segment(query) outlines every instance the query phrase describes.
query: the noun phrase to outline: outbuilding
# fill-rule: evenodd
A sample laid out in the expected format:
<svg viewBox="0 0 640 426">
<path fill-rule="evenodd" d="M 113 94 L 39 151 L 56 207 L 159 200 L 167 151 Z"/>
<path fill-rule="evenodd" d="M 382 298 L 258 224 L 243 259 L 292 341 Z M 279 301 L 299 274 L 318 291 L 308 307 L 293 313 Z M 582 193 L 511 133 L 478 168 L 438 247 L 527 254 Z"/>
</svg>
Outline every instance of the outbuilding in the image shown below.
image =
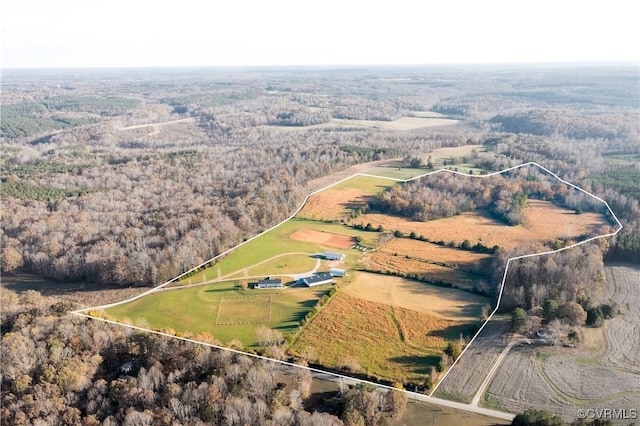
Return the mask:
<svg viewBox="0 0 640 426">
<path fill-rule="evenodd" d="M 346 269 L 332 268 L 329 270 L 330 275 L 333 277 L 344 277 L 345 273 L 346 275 Z"/>
<path fill-rule="evenodd" d="M 312 287 L 325 284 L 333 283 L 333 276 L 328 272 L 319 272 L 309 277 L 302 278 L 303 283 L 309 287 Z"/>
<path fill-rule="evenodd" d="M 341 253 L 329 252 L 324 252 L 321 256 L 328 260 L 343 260 L 345 256 L 345 255 Z"/>
</svg>

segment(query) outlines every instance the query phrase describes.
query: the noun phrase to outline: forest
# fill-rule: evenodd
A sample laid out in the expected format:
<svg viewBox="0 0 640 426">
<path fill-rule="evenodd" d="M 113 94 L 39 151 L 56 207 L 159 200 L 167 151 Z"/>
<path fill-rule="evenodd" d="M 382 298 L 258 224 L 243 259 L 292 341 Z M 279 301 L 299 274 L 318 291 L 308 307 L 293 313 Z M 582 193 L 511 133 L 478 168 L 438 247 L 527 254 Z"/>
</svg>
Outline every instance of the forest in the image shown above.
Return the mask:
<svg viewBox="0 0 640 426">
<path fill-rule="evenodd" d="M 325 407 L 325 412 L 305 411 L 304 403 L 310 396 L 312 376 L 306 369 L 284 369 L 277 364 L 196 344 L 67 315 L 73 304 L 43 297 L 36 291 L 26 291 L 18 296 L 2 289 L 3 302 L 10 305 L 2 311 L 3 390 L 0 417 L 5 424 L 79 424 L 86 425 L 219 424 L 234 425 L 238 424 L 328 426 L 348 424 L 378 424 L 380 419 L 401 416 L 407 402 L 405 394 L 398 391 L 381 391 L 373 387 L 362 386 L 345 389 Z"/>
<path fill-rule="evenodd" d="M 2 288 L 2 420 L 14 424 L 67 415 L 70 423 L 163 424 L 219 420 L 231 424 L 263 418 L 277 424 L 376 424 L 382 412 L 344 413 L 375 398 L 363 390 L 333 412 L 343 420 L 301 410 L 304 388 L 283 392 L 268 365 L 251 368 L 255 361 L 69 317 L 63 288 L 70 283 L 89 283 L 110 287 L 150 287 L 161 284 L 289 217 L 323 178 L 372 161 L 420 158 L 425 172 L 432 149 L 481 144 L 486 155 L 452 161 L 451 169 L 464 160 L 486 173 L 533 161 L 606 201 L 624 227 L 617 236 L 555 257 L 520 262 L 511 272 L 521 283 L 504 296 L 507 306 L 529 309 L 547 302 L 589 304 L 590 286 L 599 283 L 603 262 L 640 262 L 640 164 L 638 68 L 612 65 L 577 65 L 570 67 L 406 67 L 331 69 L 257 69 L 8 70 L 3 72 L 0 131 L 1 263 L 2 281 L 27 274 L 59 283 L 61 291 L 47 290 L 53 301 L 30 292 L 18 294 Z M 588 200 L 563 192 L 543 174 L 505 177 L 491 189 L 478 180 L 465 181 L 466 189 L 443 173 L 425 183 L 406 184 L 379 195 L 370 207 L 422 220 L 458 214 L 474 207 L 485 207 L 505 223 L 518 224 L 523 203 L 530 198 L 551 199 L 578 212 L 595 208 Z M 424 126 L 391 129 L 377 126 L 405 117 L 424 120 Z M 494 255 L 496 278 L 510 253 L 498 249 Z M 460 120 L 455 124 L 432 126 L 430 116 Z M 131 360 L 137 371 L 120 378 L 119 367 Z M 149 414 L 149 404 L 162 404 L 160 414 Z M 255 396 L 255 380 L 265 384 Z"/>
</svg>

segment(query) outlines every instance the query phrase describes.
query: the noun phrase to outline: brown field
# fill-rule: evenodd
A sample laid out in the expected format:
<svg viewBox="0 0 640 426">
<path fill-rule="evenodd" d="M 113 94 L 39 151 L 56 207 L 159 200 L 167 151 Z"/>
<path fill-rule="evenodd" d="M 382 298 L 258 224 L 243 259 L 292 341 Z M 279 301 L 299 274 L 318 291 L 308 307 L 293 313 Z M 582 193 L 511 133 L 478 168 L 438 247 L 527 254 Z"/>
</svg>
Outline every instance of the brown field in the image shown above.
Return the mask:
<svg viewBox="0 0 640 426">
<path fill-rule="evenodd" d="M 341 235 L 309 229 L 301 229 L 290 235 L 291 239 L 299 241 L 316 243 L 331 247 L 346 249 L 353 247 L 356 242 L 353 237 Z"/>
<path fill-rule="evenodd" d="M 478 320 L 483 304 L 489 303 L 489 299 L 464 291 L 439 287 L 420 282 L 399 277 L 363 272 L 357 272 L 351 284 L 344 287 L 343 291 L 350 295 L 372 302 L 385 304 L 429 314 L 437 315 L 450 320 Z"/>
<path fill-rule="evenodd" d="M 428 370 L 428 366 L 437 364 L 441 352 L 446 345 L 447 338 L 456 339 L 463 322 L 450 320 L 437 316 L 383 304 L 369 302 L 339 291 L 307 326 L 292 347 L 292 352 L 298 352 L 310 347 L 315 350 L 319 363 L 328 367 L 338 367 L 340 360 L 346 356 L 354 357 L 361 366 L 360 373 L 396 381 L 404 377 L 409 380 L 423 378 Z"/>
<path fill-rule="evenodd" d="M 459 243 L 467 239 L 473 244 L 480 242 L 490 247 L 496 245 L 505 248 L 510 248 L 535 243 L 542 244 L 557 238 L 566 239 L 594 233 L 608 228 L 607 223 L 602 215 L 598 213 L 584 213 L 577 216 L 573 211 L 556 206 L 549 202 L 537 200 L 529 200 L 524 217 L 524 224 L 519 226 L 511 226 L 500 223 L 488 215 L 477 212 L 464 213 L 454 217 L 423 222 L 413 221 L 402 217 L 379 214 L 365 214 L 355 219 L 353 223 L 364 224 L 371 223 L 374 228 L 381 224 L 387 230 L 399 230 L 407 234 L 414 231 L 417 235 L 422 235 L 433 241 L 453 241 Z"/>
<path fill-rule="evenodd" d="M 362 265 L 367 269 L 373 271 L 396 273 L 412 276 L 414 275 L 420 278 L 433 282 L 439 281 L 452 284 L 456 287 L 468 289 L 472 289 L 478 281 L 478 277 L 474 275 L 458 270 L 429 263 L 414 259 L 409 259 L 404 256 L 397 256 L 385 252 L 376 251 L 365 254 L 361 261 Z"/>
<path fill-rule="evenodd" d="M 436 244 L 404 238 L 394 238 L 382 247 L 380 250 L 385 252 L 394 254 L 396 253 L 400 256 L 408 255 L 412 257 L 433 261 L 476 271 L 484 271 L 486 268 L 486 262 L 492 258 L 492 255 L 473 252 L 442 246 Z"/>
<path fill-rule="evenodd" d="M 355 188 L 329 188 L 311 196 L 309 198 L 297 216 L 304 218 L 322 220 L 338 220 L 348 217 L 353 210 L 366 205 L 368 201 L 373 195 L 367 193 L 361 189 Z"/>
<path fill-rule="evenodd" d="M 366 205 L 372 197 L 396 184 L 393 180 L 364 176 L 354 176 L 331 187 L 311 195 L 301 210 L 297 215 L 299 217 L 317 220 L 338 220 L 348 218 L 353 210 Z"/>
<path fill-rule="evenodd" d="M 511 412 L 517 412 L 529 408 L 545 409 L 561 416 L 566 420 L 574 420 L 578 408 L 640 410 L 640 356 L 637 351 L 640 340 L 640 268 L 622 265 L 606 266 L 606 298 L 611 297 L 620 305 L 621 314 L 607 321 L 601 329 L 582 328 L 581 333 L 582 343 L 576 348 L 551 347 L 531 348 L 518 348 L 508 354 L 488 390 L 488 397 L 494 403 Z M 524 378 L 520 383 L 515 383 L 513 376 Z"/>
<path fill-rule="evenodd" d="M 612 265 L 605 268 L 607 288 L 610 292 L 609 296 L 618 303 L 621 314 L 610 320 L 605 322 L 604 332 L 607 350 L 600 363 L 607 365 L 613 365 L 640 373 L 640 325 L 640 267 L 627 265 Z"/>
<path fill-rule="evenodd" d="M 463 402 L 470 403 L 484 380 L 488 372 L 506 345 L 505 335 L 510 328 L 510 319 L 494 317 L 485 327 L 455 366 L 451 369 L 434 394 L 434 396 Z"/>
<path fill-rule="evenodd" d="M 305 126 L 287 126 L 267 125 L 266 128 L 284 131 L 305 131 L 311 129 L 334 128 L 370 128 L 394 131 L 402 131 L 411 130 L 428 127 L 445 126 L 459 123 L 459 120 L 443 118 L 429 117 L 402 117 L 392 121 L 364 120 L 332 118 L 329 122 Z"/>
</svg>

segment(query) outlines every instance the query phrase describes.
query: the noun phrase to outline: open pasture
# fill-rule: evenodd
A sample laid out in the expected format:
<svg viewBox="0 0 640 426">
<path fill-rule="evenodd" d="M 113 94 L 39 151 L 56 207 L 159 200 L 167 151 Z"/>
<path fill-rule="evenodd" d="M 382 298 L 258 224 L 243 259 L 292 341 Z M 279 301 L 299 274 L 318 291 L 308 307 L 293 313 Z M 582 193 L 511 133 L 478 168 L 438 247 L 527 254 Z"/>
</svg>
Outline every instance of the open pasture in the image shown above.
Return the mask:
<svg viewBox="0 0 640 426">
<path fill-rule="evenodd" d="M 268 290 L 242 290 L 234 280 L 214 284 L 170 290 L 159 291 L 125 304 L 106 309 L 106 314 L 121 321 L 130 321 L 134 324 L 142 324 L 153 329 L 171 329 L 177 332 L 189 332 L 195 335 L 200 332 L 208 332 L 224 344 L 237 337 L 245 346 L 255 346 L 255 332 L 261 326 L 267 326 L 278 330 L 285 334 L 294 331 L 305 316 L 329 289 L 292 288 Z"/>
<path fill-rule="evenodd" d="M 337 221 L 348 217 L 355 210 L 367 205 L 370 199 L 379 193 L 386 190 L 396 183 L 391 180 L 378 178 L 367 176 L 355 176 L 333 186 L 323 190 L 310 196 L 302 209 L 298 212 L 297 217 L 311 219 Z"/>
<path fill-rule="evenodd" d="M 361 215 L 353 222 L 364 225 L 371 223 L 374 228 L 381 224 L 386 230 L 399 230 L 406 234 L 414 232 L 418 235 L 422 235 L 432 241 L 439 241 L 460 243 L 467 239 L 473 245 L 479 242 L 490 247 L 497 245 L 504 248 L 511 248 L 523 245 L 541 245 L 554 239 L 567 239 L 576 238 L 582 235 L 596 235 L 607 230 L 609 226 L 604 217 L 598 213 L 584 213 L 577 215 L 574 211 L 559 207 L 547 201 L 529 200 L 524 215 L 524 225 L 510 226 L 499 222 L 486 213 L 481 211 L 463 213 L 453 217 L 422 222 L 401 217 L 374 213 Z"/>
<path fill-rule="evenodd" d="M 377 242 L 380 234 L 358 230 L 340 224 L 294 218 L 279 225 L 273 229 L 239 246 L 222 258 L 217 260 L 214 265 L 190 277 L 182 278 L 177 285 L 192 284 L 233 276 L 248 276 L 247 270 L 263 262 L 274 260 L 278 263 L 276 256 L 299 253 L 317 253 L 329 250 L 335 251 L 335 247 L 327 246 L 320 243 L 296 240 L 290 237 L 298 231 L 303 230 L 312 230 L 323 233 L 332 234 L 350 239 L 360 236 L 363 244 L 374 246 Z M 269 271 L 262 267 L 258 271 L 268 275 L 284 275 L 295 273 L 284 267 Z M 361 252 L 355 250 L 345 249 L 341 251 L 348 255 L 357 255 Z M 303 268 L 307 267 L 306 263 Z"/>
<path fill-rule="evenodd" d="M 289 238 L 300 241 L 315 243 L 330 247 L 345 249 L 353 247 L 356 243 L 355 237 L 341 235 L 310 229 L 302 229 L 291 234 Z"/>
<path fill-rule="evenodd" d="M 449 283 L 456 287 L 470 290 L 473 289 L 481 278 L 475 275 L 455 269 L 441 266 L 419 260 L 379 251 L 375 251 L 365 254 L 361 262 L 364 267 L 369 270 L 387 273 L 397 273 L 409 276 L 416 276 L 427 281 Z"/>
<path fill-rule="evenodd" d="M 328 122 L 305 126 L 289 126 L 267 125 L 266 128 L 284 131 L 303 131 L 313 129 L 338 128 L 368 128 L 392 131 L 404 131 L 413 130 L 421 128 L 451 125 L 457 124 L 459 120 L 437 117 L 423 117 L 415 116 L 413 117 L 402 117 L 392 121 L 364 120 L 335 118 L 331 118 Z"/>
<path fill-rule="evenodd" d="M 287 254 L 278 256 L 256 264 L 228 277 L 229 278 L 258 277 L 272 276 L 276 277 L 281 276 L 286 276 L 289 274 L 299 274 L 308 272 L 316 268 L 320 260 L 312 257 L 313 253 L 298 253 L 294 254 Z M 194 276 L 197 280 L 198 275 Z"/>
<path fill-rule="evenodd" d="M 221 297 L 219 303 L 216 316 L 216 325 L 254 324 L 263 324 L 270 323 L 272 295 L 266 296 L 228 297 Z"/>
<path fill-rule="evenodd" d="M 416 240 L 404 238 L 395 238 L 380 248 L 380 251 L 395 254 L 402 256 L 408 255 L 412 257 L 445 264 L 451 266 L 482 273 L 488 273 L 489 265 L 492 257 L 488 254 L 478 253 L 442 246 L 432 243 Z"/>
<path fill-rule="evenodd" d="M 479 169 L 475 168 L 473 164 L 469 163 L 459 163 L 464 156 L 469 162 L 473 149 L 480 153 L 485 151 L 484 145 L 464 145 L 456 147 L 446 147 L 435 149 L 429 152 L 420 153 L 417 157 L 426 165 L 431 157 L 432 168 L 416 168 L 404 167 L 404 161 L 399 161 L 367 170 L 366 173 L 374 175 L 398 179 L 408 179 L 424 175 L 439 169 L 450 167 L 445 165 L 445 161 L 452 162 L 455 158 L 457 164 L 451 167 L 457 167 L 460 172 L 467 173 L 471 170 L 475 173 L 480 173 Z"/>
<path fill-rule="evenodd" d="M 423 378 L 428 372 L 428 367 L 437 364 L 448 339 L 457 339 L 460 329 L 465 323 L 394 306 L 367 301 L 339 291 L 304 330 L 292 347 L 292 351 L 301 352 L 308 348 L 314 348 L 320 364 L 330 367 L 340 367 L 341 358 L 352 357 L 357 361 L 361 368 L 359 372 L 394 381 L 404 378 L 410 380 Z"/>
<path fill-rule="evenodd" d="M 399 277 L 358 271 L 351 284 L 343 287 L 345 293 L 367 301 L 395 306 L 452 320 L 465 320 L 474 321 L 480 317 L 483 305 L 488 304 L 490 299 L 465 291 L 440 287 L 417 281 Z"/>
</svg>

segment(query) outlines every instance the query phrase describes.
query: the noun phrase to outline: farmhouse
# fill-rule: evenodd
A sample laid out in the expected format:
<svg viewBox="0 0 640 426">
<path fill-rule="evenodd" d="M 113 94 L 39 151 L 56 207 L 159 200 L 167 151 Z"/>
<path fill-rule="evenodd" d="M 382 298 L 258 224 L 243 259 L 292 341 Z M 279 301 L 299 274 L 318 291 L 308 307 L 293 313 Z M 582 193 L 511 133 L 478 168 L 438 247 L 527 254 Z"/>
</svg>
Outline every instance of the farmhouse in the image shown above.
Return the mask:
<svg viewBox="0 0 640 426">
<path fill-rule="evenodd" d="M 346 270 L 344 269 L 335 268 L 331 268 L 329 271 L 330 275 L 333 277 L 344 277 Z"/>
<path fill-rule="evenodd" d="M 324 284 L 333 283 L 333 276 L 328 272 L 318 272 L 311 276 L 302 279 L 303 283 L 310 287 L 316 286 Z"/>
<path fill-rule="evenodd" d="M 340 253 L 328 252 L 324 252 L 321 256 L 328 260 L 343 260 L 345 256 L 344 254 Z"/>
<path fill-rule="evenodd" d="M 281 288 L 283 287 L 281 279 L 273 279 L 269 277 L 266 278 L 258 281 L 254 288 L 258 289 L 277 288 Z"/>
</svg>

